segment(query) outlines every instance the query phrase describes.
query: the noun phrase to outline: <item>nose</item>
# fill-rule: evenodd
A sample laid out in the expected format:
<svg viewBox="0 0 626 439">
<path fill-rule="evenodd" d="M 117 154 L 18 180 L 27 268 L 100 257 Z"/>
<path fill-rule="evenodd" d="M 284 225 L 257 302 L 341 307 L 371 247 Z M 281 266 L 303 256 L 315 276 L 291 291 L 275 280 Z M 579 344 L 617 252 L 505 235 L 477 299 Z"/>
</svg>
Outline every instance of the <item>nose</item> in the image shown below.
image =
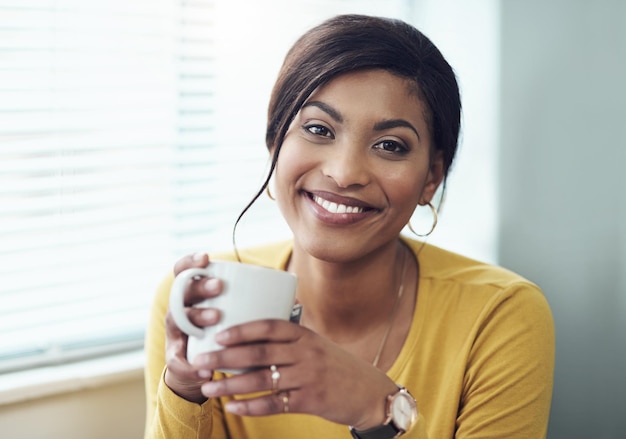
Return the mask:
<svg viewBox="0 0 626 439">
<path fill-rule="evenodd" d="M 347 188 L 353 186 L 366 186 L 370 181 L 370 171 L 365 151 L 354 144 L 335 144 L 329 151 L 328 155 L 324 163 L 322 171 L 325 176 L 332 179 L 339 188 Z"/>
</svg>

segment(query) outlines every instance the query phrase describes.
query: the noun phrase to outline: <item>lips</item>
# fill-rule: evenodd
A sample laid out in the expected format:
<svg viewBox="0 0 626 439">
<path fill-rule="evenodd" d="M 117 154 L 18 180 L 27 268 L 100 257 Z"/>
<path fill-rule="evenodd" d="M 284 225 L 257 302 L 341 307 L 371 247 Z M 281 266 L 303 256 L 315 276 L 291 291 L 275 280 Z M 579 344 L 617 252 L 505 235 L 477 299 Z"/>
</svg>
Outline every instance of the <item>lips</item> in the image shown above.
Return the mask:
<svg viewBox="0 0 626 439">
<path fill-rule="evenodd" d="M 332 202 L 325 199 L 319 196 L 312 195 L 312 200 L 317 204 L 322 207 L 326 210 L 331 213 L 346 213 L 350 214 L 355 213 L 362 213 L 364 209 L 362 207 L 354 206 Z"/>
<path fill-rule="evenodd" d="M 316 205 L 320 207 L 329 214 L 359 215 L 371 211 L 378 210 L 360 200 L 348 197 L 344 197 L 333 193 L 317 191 L 315 192 L 305 192 L 309 199 L 313 201 Z"/>
</svg>

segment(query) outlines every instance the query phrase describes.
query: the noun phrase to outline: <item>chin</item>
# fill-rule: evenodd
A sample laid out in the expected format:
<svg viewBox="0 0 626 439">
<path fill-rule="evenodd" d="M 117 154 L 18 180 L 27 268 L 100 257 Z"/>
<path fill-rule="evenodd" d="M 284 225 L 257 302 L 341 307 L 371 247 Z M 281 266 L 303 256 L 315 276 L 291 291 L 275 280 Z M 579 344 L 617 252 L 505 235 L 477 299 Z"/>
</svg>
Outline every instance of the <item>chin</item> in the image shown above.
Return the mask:
<svg viewBox="0 0 626 439">
<path fill-rule="evenodd" d="M 309 239 L 300 239 L 297 244 L 300 249 L 313 258 L 330 263 L 350 263 L 365 257 L 375 251 L 375 248 L 368 245 L 364 246 L 354 240 L 330 239 L 321 239 L 314 237 L 309 237 Z"/>
<path fill-rule="evenodd" d="M 345 262 L 350 259 L 354 256 L 350 256 L 351 251 L 344 243 L 340 243 L 336 241 L 321 239 L 315 236 L 308 236 L 304 238 L 295 238 L 294 243 L 303 253 L 314 258 L 331 263 L 336 263 Z"/>
</svg>

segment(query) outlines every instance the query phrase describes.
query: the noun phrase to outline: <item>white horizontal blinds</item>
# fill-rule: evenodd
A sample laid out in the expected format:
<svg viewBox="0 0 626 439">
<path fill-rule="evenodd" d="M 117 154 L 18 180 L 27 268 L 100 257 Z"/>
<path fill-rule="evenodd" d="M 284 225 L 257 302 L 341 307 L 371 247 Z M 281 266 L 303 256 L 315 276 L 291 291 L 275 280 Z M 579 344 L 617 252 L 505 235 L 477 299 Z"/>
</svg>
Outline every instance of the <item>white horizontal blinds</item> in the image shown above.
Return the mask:
<svg viewBox="0 0 626 439">
<path fill-rule="evenodd" d="M 220 200 L 216 199 L 219 194 L 220 186 L 215 176 L 221 165 L 215 161 L 214 128 L 215 110 L 215 44 L 213 34 L 215 15 L 212 1 L 191 1 L 182 3 L 180 17 L 178 38 L 181 50 L 177 55 L 178 94 L 177 111 L 178 126 L 174 142 L 176 152 L 172 177 L 175 188 L 185 187 L 184 192 L 178 192 L 173 199 L 172 214 L 173 218 L 172 231 L 175 254 L 180 255 L 200 250 L 208 250 L 209 236 L 219 222 L 216 217 L 221 210 Z"/>
<path fill-rule="evenodd" d="M 259 187 L 268 153 L 264 145 L 262 131 L 250 136 L 249 127 L 251 120 L 247 113 L 253 96 L 248 95 L 242 100 L 233 99 L 233 93 L 218 89 L 234 82 L 229 74 L 233 68 L 246 71 L 246 82 L 254 85 L 256 72 L 268 69 L 268 65 L 251 63 L 246 59 L 231 57 L 237 51 L 232 39 L 234 32 L 249 40 L 255 34 L 240 21 L 241 5 L 224 0 L 213 2 L 182 2 L 180 36 L 183 49 L 178 58 L 179 89 L 178 106 L 179 123 L 176 139 L 176 166 L 173 173 L 175 185 L 186 189 L 174 199 L 173 222 L 174 250 L 178 256 L 202 250 L 215 252 L 232 249 L 231 234 L 237 216 Z M 265 109 L 269 93 L 263 93 L 261 108 Z M 261 111 L 260 124 L 264 125 L 265 111 Z M 275 205 L 266 206 L 264 210 L 275 210 Z M 251 231 L 258 233 L 258 221 Z M 264 220 L 263 216 L 255 216 L 255 220 Z M 231 14 L 226 11 L 236 5 Z M 256 17 L 260 24 L 264 17 Z M 227 32 L 220 32 L 226 26 Z"/>
<path fill-rule="evenodd" d="M 0 0 L 0 371 L 102 351 L 141 346 L 150 299 L 159 278 L 171 265 L 177 247 L 172 229 L 186 229 L 171 213 L 200 189 L 193 186 L 189 163 L 205 153 L 210 125 L 211 104 L 210 95 L 211 57 L 210 30 L 198 35 L 186 35 L 190 16 L 199 17 L 196 29 L 207 25 L 211 1 L 196 1 L 181 5 L 175 0 L 58 0 L 54 1 Z"/>
<path fill-rule="evenodd" d="M 267 155 L 263 142 L 264 111 L 275 74 L 289 43 L 314 17 L 302 13 L 302 7 L 323 4 L 319 17 L 333 13 L 329 5 L 351 9 L 360 2 L 306 2 L 304 6 L 288 1 L 249 2 L 244 9 L 227 0 L 0 0 L 0 372 L 97 353 L 141 346 L 154 287 L 176 258 L 192 251 L 230 249 L 230 234 L 235 218 L 261 182 Z M 264 195 L 245 218 L 237 236 L 240 247 L 285 236 L 275 204 Z M 285 35 L 290 23 L 293 34 Z"/>
</svg>

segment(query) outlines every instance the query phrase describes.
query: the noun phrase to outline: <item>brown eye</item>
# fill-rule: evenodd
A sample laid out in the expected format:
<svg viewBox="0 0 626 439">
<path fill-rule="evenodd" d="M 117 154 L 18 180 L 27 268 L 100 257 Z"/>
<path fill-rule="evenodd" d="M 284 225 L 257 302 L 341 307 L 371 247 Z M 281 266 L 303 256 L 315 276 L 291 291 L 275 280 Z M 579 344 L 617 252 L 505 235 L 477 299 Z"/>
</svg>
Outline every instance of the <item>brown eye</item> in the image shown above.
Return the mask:
<svg viewBox="0 0 626 439">
<path fill-rule="evenodd" d="M 304 126 L 304 129 L 310 133 L 315 135 L 317 136 L 328 137 L 332 138 L 333 136 L 329 129 L 326 127 L 322 125 L 306 125 L 308 126 Z"/>
<path fill-rule="evenodd" d="M 384 140 L 374 145 L 374 148 L 388 153 L 394 153 L 403 154 L 409 151 L 404 145 L 399 142 L 391 140 Z"/>
</svg>

